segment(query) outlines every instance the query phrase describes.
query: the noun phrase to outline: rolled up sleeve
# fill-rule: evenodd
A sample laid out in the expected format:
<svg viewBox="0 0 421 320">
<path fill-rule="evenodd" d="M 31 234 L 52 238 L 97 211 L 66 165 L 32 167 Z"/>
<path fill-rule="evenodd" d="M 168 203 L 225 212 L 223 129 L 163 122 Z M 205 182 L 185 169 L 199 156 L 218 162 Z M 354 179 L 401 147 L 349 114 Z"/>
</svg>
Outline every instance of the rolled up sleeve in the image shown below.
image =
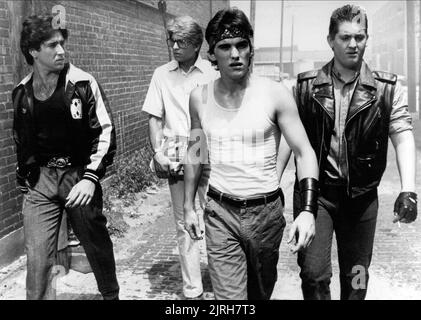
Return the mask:
<svg viewBox="0 0 421 320">
<path fill-rule="evenodd" d="M 403 88 L 399 82 L 396 83 L 395 89 L 392 108 L 391 112 L 389 130 L 389 136 L 404 131 L 413 129 L 412 122 L 412 118 L 408 108 L 407 93 Z"/>
</svg>

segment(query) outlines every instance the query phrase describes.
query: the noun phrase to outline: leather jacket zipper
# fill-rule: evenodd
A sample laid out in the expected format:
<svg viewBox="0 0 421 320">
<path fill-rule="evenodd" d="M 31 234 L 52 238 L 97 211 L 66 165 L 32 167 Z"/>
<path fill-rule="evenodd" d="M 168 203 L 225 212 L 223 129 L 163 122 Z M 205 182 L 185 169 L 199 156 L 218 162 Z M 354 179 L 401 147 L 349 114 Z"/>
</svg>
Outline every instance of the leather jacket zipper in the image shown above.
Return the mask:
<svg viewBox="0 0 421 320">
<path fill-rule="evenodd" d="M 351 120 L 359 113 L 366 108 L 370 106 L 372 102 L 376 100 L 376 99 L 375 95 L 372 99 L 367 102 L 362 106 L 346 121 L 345 127 L 346 129 L 346 127 Z"/>
<path fill-rule="evenodd" d="M 357 112 L 355 112 L 353 116 L 346 121 L 344 132 L 345 136 L 344 140 L 346 157 L 347 171 L 347 195 L 350 196 L 350 171 L 348 153 L 348 148 L 346 136 L 346 132 L 347 126 L 352 119 L 359 113 L 366 108 L 370 106 L 372 102 L 376 100 L 376 97 L 374 97 L 366 103 L 357 110 Z M 374 120 L 370 123 L 370 127 L 371 126 Z"/>
<path fill-rule="evenodd" d="M 318 163 L 319 169 L 320 171 L 321 160 L 323 147 L 324 139 L 325 126 L 323 123 L 322 128 L 322 137 L 320 147 Z M 328 112 L 318 100 L 316 99 L 314 94 L 313 93 L 313 98 L 326 113 L 332 121 L 333 120 L 334 120 Z"/>
</svg>

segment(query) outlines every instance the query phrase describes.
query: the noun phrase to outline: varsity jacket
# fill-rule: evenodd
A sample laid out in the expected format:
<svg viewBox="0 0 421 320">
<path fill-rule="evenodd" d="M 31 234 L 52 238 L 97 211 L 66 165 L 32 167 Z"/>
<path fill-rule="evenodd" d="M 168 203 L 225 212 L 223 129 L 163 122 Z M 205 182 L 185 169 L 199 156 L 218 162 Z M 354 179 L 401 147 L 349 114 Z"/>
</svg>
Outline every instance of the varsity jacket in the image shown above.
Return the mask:
<svg viewBox="0 0 421 320">
<path fill-rule="evenodd" d="M 72 137 L 72 150 L 71 159 L 72 165 L 84 167 L 83 178 L 97 183 L 104 176 L 107 166 L 112 163 L 116 150 L 115 128 L 113 124 L 112 117 L 105 94 L 93 76 L 71 64 L 66 64 L 62 72 L 66 73 L 64 97 L 66 117 Z M 25 182 L 29 177 L 33 180 L 33 175 L 38 173 L 41 164 L 34 147 L 36 135 L 34 123 L 34 115 L 33 88 L 31 79 L 34 73 L 29 73 L 12 92 L 12 98 L 14 110 L 13 137 L 16 144 L 17 160 L 17 181 L 19 185 L 25 186 Z"/>
</svg>

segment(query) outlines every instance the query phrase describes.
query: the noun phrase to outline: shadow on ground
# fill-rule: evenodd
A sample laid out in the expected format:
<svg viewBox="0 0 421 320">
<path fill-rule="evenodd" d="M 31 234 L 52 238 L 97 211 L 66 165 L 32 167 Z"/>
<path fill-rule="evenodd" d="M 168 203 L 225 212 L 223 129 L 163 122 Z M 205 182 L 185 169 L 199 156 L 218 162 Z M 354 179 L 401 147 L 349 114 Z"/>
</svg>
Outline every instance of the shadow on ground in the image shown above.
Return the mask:
<svg viewBox="0 0 421 320">
<path fill-rule="evenodd" d="M 67 293 L 57 294 L 57 300 L 103 300 L 102 296 L 99 294 L 83 294 Z"/>
<path fill-rule="evenodd" d="M 182 285 L 181 270 L 179 260 L 178 260 L 159 261 L 152 265 L 152 267 L 146 271 L 150 285 L 149 297 L 152 298 L 156 295 L 176 295 L 184 300 L 184 296 L 182 292 Z M 202 278 L 204 293 L 212 293 L 213 291 L 209 273 L 206 263 L 201 263 Z"/>
</svg>

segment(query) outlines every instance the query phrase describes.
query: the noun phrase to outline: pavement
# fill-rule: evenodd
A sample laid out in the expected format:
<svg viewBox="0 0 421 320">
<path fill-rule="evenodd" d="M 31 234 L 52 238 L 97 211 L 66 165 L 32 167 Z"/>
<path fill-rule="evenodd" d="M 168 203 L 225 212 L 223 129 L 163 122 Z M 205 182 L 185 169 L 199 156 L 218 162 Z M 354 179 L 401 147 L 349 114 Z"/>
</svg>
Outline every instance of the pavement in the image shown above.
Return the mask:
<svg viewBox="0 0 421 320">
<path fill-rule="evenodd" d="M 121 289 L 120 299 L 129 300 L 183 300 L 182 284 L 174 224 L 168 187 L 164 185 L 139 195 L 138 200 L 124 217 L 130 228 L 122 238 L 113 238 L 114 244 L 118 277 Z M 415 223 L 398 225 L 392 223 L 393 215 L 393 205 L 400 188 L 399 176 L 396 165 L 393 147 L 390 144 L 387 168 L 379 188 L 379 211 L 372 263 L 370 269 L 370 278 L 366 300 L 421 300 L 421 223 L 419 218 Z M 292 218 L 292 187 L 294 176 L 294 168 L 290 162 L 281 183 L 286 196 L 285 214 L 287 225 L 281 245 L 278 267 L 278 279 L 271 300 L 301 300 L 299 269 L 296 263 L 296 256 L 290 253 L 286 240 Z M 82 273 L 70 270 L 69 274 L 56 278 L 57 300 L 100 300 L 93 273 Z M 12 264 L 0 270 L 0 300 L 16 300 L 25 299 L 25 268 L 26 258 L 23 256 Z M 204 242 L 202 240 L 202 272 L 205 299 L 213 299 L 212 287 L 208 273 Z M 332 249 L 333 275 L 331 287 L 332 299 L 339 300 L 339 287 L 336 243 Z M 418 121 L 415 132 L 417 143 L 417 182 L 421 181 L 421 142 L 420 133 L 421 126 Z M 421 196 L 421 184 L 417 183 L 417 193 Z"/>
</svg>

